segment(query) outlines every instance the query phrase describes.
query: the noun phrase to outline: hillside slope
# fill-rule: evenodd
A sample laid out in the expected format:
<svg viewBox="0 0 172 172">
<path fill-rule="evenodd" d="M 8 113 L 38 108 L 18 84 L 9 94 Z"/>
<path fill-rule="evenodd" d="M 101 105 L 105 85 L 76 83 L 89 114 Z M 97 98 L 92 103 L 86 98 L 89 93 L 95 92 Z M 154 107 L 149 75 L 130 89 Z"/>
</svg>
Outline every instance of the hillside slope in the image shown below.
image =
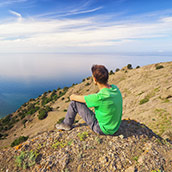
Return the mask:
<svg viewBox="0 0 172 172">
<path fill-rule="evenodd" d="M 87 165 L 84 167 L 83 163 L 76 164 L 78 168 L 91 169 L 92 172 L 94 168 L 86 166 L 97 166 L 94 169 L 99 169 L 98 171 L 108 168 L 110 169 L 110 164 L 117 162 L 117 160 L 121 162 L 121 166 L 113 165 L 119 170 L 130 168 L 137 168 L 143 171 L 149 169 L 156 170 L 165 168 L 167 172 L 171 167 L 171 160 L 167 152 L 171 152 L 172 128 L 172 62 L 168 62 L 166 63 L 154 64 L 135 69 L 129 69 L 126 67 L 115 73 L 110 75 L 109 82 L 118 86 L 122 92 L 123 98 L 123 124 L 120 129 L 122 134 L 113 137 L 107 136 L 97 136 L 84 126 L 75 128 L 69 132 L 61 132 L 57 133 L 53 126 L 60 118 L 64 117 L 69 103 L 69 96 L 73 93 L 86 94 L 90 94 L 98 91 L 98 88 L 92 83 L 92 79 L 90 77 L 83 80 L 83 82 L 79 84 L 73 84 L 73 86 L 69 88 L 59 89 L 45 93 L 36 99 L 32 99 L 21 107 L 14 113 L 0 120 L 1 125 L 0 130 L 1 139 L 0 144 L 2 149 L 0 158 L 7 157 L 9 165 L 2 161 L 1 166 L 2 169 L 13 168 L 15 159 L 10 155 L 19 155 L 22 150 L 26 152 L 32 150 L 36 151 L 39 146 L 39 160 L 36 161 L 38 167 L 31 167 L 34 169 L 40 167 L 39 169 L 48 169 L 48 164 L 47 166 L 42 162 L 50 162 L 45 158 L 48 158 L 54 149 L 51 150 L 54 144 L 57 144 L 55 152 L 64 156 L 65 157 L 71 156 L 72 158 L 66 158 L 69 160 L 64 160 L 65 162 L 70 161 L 65 166 L 55 163 L 50 168 L 57 167 L 60 169 L 74 170 L 75 165 L 71 162 L 76 160 L 75 153 L 79 156 L 78 153 L 72 152 L 76 149 L 80 152 L 79 146 L 82 150 L 85 144 L 95 148 L 84 149 L 84 151 L 88 156 L 97 158 L 99 157 L 97 153 L 88 155 L 90 151 L 97 152 L 103 145 L 102 154 L 113 152 L 116 150 L 115 146 L 112 148 L 105 144 L 111 142 L 115 145 L 116 142 L 120 145 L 118 153 L 120 149 L 124 155 L 123 159 L 121 160 L 121 155 L 117 156 L 116 162 L 112 154 L 103 157 L 105 157 L 102 164 L 106 164 L 106 160 L 108 165 L 98 167 L 94 162 L 89 165 L 87 155 L 84 159 Z M 21 135 L 25 136 L 29 136 L 29 140 L 22 145 L 16 148 L 3 148 L 9 146 L 13 141 Z M 48 109 L 48 114 L 46 118 L 42 120 L 38 120 L 39 111 L 42 110 Z M 85 130 L 87 131 L 86 136 L 87 139 L 80 143 L 75 143 L 73 140 L 78 140 L 79 138 L 78 134 L 81 133 L 81 137 Z M 147 144 L 151 153 L 147 156 L 143 155 L 146 150 Z M 72 148 L 66 143 L 70 142 L 68 135 L 72 141 Z M 157 150 L 157 157 L 158 160 L 152 158 Z M 167 139 L 160 142 L 160 144 L 155 144 L 162 138 Z M 151 166 L 144 162 L 148 160 L 153 165 Z M 102 138 L 104 141 L 96 146 L 96 139 L 98 144 Z M 128 143 L 130 145 L 130 149 L 124 149 Z M 128 132 L 133 133 L 129 135 L 126 132 L 126 127 L 128 127 Z M 143 169 L 137 161 L 143 161 L 142 163 Z M 123 161 L 128 159 L 126 165 L 123 165 Z M 70 152 L 66 156 L 65 151 Z M 45 165 L 39 166 L 41 162 Z M 136 150 L 140 147 L 140 152 Z M 147 130 L 142 131 L 143 127 Z M 44 146 L 48 143 L 49 147 Z M 131 124 L 129 128 L 127 123 Z M 124 156 L 129 153 L 128 157 Z M 159 165 L 155 164 L 160 161 Z M 163 64 L 163 68 L 159 67 Z M 121 138 L 121 142 L 117 142 Z M 142 160 L 138 159 L 142 156 Z M 114 171 L 113 167 L 110 171 Z M 137 134 L 138 131 L 142 134 Z M 163 163 L 165 159 L 166 164 Z M 49 152 L 50 154 L 45 154 Z"/>
</svg>

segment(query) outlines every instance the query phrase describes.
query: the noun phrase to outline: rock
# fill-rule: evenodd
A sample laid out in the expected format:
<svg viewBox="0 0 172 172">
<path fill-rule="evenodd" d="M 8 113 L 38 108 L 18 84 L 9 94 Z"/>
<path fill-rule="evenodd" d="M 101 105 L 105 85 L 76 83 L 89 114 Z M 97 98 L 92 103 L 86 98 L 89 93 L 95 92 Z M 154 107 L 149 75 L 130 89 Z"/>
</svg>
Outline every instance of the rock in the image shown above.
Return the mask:
<svg viewBox="0 0 172 172">
<path fill-rule="evenodd" d="M 126 172 L 135 172 L 135 167 L 131 166 L 124 171 Z"/>
<path fill-rule="evenodd" d="M 77 168 L 77 172 L 83 172 L 82 165 L 83 164 L 79 164 Z"/>
<path fill-rule="evenodd" d="M 123 135 L 119 135 L 119 138 L 123 139 L 125 137 Z"/>
</svg>

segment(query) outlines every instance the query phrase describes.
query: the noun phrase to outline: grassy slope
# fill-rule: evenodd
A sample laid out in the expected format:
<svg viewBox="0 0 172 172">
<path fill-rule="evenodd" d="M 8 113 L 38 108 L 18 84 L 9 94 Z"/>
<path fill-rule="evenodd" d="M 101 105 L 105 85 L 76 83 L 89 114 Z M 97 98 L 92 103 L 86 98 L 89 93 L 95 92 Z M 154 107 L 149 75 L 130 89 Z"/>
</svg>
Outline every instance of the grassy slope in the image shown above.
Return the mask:
<svg viewBox="0 0 172 172">
<path fill-rule="evenodd" d="M 162 136 L 167 137 L 171 137 L 172 129 L 171 122 L 172 124 L 172 114 L 170 114 L 172 111 L 172 72 L 172 61 L 167 63 L 162 63 L 164 68 L 157 70 L 155 64 L 142 67 L 138 69 L 127 70 L 125 67 L 119 71 L 114 74 L 110 75 L 109 82 L 117 85 L 120 89 L 122 93 L 123 97 L 123 118 L 129 118 L 137 120 L 142 123 L 143 123 L 153 130 L 156 133 Z M 51 106 L 53 109 L 44 120 L 39 120 L 37 116 L 38 115 L 38 111 L 32 115 L 28 115 L 20 121 L 15 123 L 13 128 L 6 132 L 8 135 L 7 139 L 1 140 L 1 147 L 9 145 L 14 139 L 22 135 L 31 137 L 41 132 L 54 129 L 54 125 L 58 119 L 64 116 L 69 103 L 68 98 L 72 93 L 84 94 L 90 94 L 98 91 L 97 87 L 93 85 L 91 78 L 87 78 L 81 83 L 77 85 L 70 87 L 64 95 L 59 92 L 63 93 L 62 89 L 57 91 L 56 94 L 59 98 L 48 103 L 47 105 Z M 32 103 L 36 103 L 36 106 L 42 107 L 41 102 L 42 102 L 43 94 L 42 96 L 28 102 L 24 108 L 23 106 L 12 115 L 13 118 L 18 115 L 19 111 L 23 110 L 23 109 L 28 107 Z M 140 100 L 147 99 L 147 103 L 140 104 Z M 51 96 L 52 92 L 45 94 L 48 98 Z M 22 121 L 26 119 L 25 127 L 22 122 Z M 18 117 L 16 117 L 16 119 L 21 119 Z"/>
</svg>

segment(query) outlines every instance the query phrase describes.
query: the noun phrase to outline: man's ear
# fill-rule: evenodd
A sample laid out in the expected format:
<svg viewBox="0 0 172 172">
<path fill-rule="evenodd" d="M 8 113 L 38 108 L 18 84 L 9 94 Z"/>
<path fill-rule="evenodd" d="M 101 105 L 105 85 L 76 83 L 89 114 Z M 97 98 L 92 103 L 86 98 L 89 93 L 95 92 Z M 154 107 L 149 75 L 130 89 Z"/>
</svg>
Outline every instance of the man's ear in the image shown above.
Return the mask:
<svg viewBox="0 0 172 172">
<path fill-rule="evenodd" d="M 93 81 L 96 86 L 97 84 L 97 82 L 95 77 L 93 75 L 92 78 L 93 76 Z"/>
</svg>

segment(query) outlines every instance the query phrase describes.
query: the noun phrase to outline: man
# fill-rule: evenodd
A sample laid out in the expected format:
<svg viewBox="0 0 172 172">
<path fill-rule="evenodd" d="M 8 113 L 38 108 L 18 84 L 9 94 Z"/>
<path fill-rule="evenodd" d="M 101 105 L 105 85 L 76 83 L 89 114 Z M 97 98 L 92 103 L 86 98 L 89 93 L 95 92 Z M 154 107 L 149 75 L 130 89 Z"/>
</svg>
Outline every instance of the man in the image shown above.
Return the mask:
<svg viewBox="0 0 172 172">
<path fill-rule="evenodd" d="M 118 129 L 120 125 L 122 116 L 122 97 L 120 91 L 117 86 L 113 85 L 109 85 L 108 82 L 109 74 L 107 69 L 102 65 L 93 65 L 91 69 L 92 71 L 92 75 L 94 83 L 94 84 L 98 86 L 99 90 L 99 92 L 95 94 L 85 95 L 87 96 L 71 94 L 70 98 L 71 102 L 68 108 L 68 110 L 66 116 L 62 124 L 56 124 L 56 128 L 59 129 L 65 130 L 69 130 L 71 129 L 75 119 L 76 114 L 78 113 L 92 130 L 97 133 L 103 135 L 113 135 Z M 90 107 L 94 107 L 95 109 L 95 113 L 89 109 Z"/>
</svg>

